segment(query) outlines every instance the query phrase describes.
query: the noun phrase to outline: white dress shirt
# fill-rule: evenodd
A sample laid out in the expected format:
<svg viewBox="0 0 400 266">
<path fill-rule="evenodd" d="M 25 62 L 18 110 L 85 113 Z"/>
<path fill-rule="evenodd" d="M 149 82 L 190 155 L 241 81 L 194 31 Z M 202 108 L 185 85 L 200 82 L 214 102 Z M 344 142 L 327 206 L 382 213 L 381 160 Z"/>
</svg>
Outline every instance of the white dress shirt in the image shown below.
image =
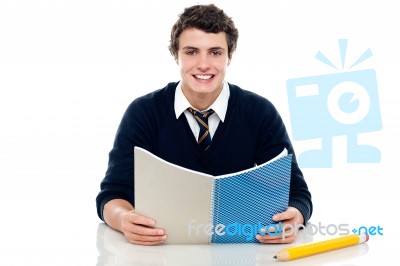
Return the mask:
<svg viewBox="0 0 400 266">
<path fill-rule="evenodd" d="M 205 111 L 209 109 L 213 109 L 215 113 L 210 116 L 209 117 L 208 121 L 210 137 L 212 139 L 217 129 L 218 125 L 220 121 L 224 122 L 227 110 L 230 93 L 228 82 L 224 81 L 223 84 L 223 88 L 221 92 L 217 98 L 212 105 L 205 110 L 198 110 L 192 107 L 182 91 L 181 83 L 178 84 L 175 92 L 175 96 L 174 107 L 177 120 L 181 114 L 184 113 L 191 129 L 197 141 L 199 134 L 200 128 L 196 120 L 192 114 L 186 109 L 190 107 L 195 110 L 200 112 Z"/>
</svg>

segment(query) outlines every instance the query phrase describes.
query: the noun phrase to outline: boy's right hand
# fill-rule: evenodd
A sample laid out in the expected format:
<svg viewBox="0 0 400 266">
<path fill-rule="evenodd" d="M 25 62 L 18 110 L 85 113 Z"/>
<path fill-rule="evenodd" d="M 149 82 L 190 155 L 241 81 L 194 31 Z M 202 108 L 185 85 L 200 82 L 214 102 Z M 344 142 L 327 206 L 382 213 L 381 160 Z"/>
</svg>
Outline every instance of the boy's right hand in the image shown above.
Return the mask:
<svg viewBox="0 0 400 266">
<path fill-rule="evenodd" d="M 139 214 L 133 210 L 123 214 L 122 219 L 122 223 L 121 228 L 122 232 L 125 236 L 128 241 L 133 244 L 146 245 L 156 245 L 164 243 L 167 237 L 164 230 L 159 228 L 155 228 L 156 222 L 152 219 Z"/>
</svg>

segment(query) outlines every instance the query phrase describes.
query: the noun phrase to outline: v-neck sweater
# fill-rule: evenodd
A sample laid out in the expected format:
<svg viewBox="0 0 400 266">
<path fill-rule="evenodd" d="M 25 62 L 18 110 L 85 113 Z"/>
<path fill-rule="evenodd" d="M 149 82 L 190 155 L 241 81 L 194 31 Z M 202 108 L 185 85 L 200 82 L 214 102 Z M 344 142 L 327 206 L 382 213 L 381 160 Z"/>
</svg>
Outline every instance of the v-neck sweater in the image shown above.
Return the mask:
<svg viewBox="0 0 400 266">
<path fill-rule="evenodd" d="M 186 118 L 182 113 L 177 120 L 174 109 L 174 99 L 177 82 L 171 82 L 165 87 L 136 99 L 128 106 L 117 131 L 113 147 L 109 154 L 108 168 L 100 186 L 101 190 L 96 199 L 98 216 L 103 219 L 103 208 L 108 201 L 114 199 L 125 199 L 134 206 L 134 146 L 140 147 L 171 163 L 193 170 L 216 176 L 244 170 L 263 163 L 273 158 L 286 148 L 293 157 L 289 198 L 289 206 L 297 207 L 303 215 L 305 223 L 310 218 L 312 211 L 312 205 L 311 196 L 301 171 L 298 166 L 292 145 L 281 117 L 272 103 L 265 98 L 229 83 L 230 94 L 226 116 L 224 122 L 220 122 L 213 137 L 210 148 L 206 151 L 201 150 L 191 130 Z"/>
</svg>

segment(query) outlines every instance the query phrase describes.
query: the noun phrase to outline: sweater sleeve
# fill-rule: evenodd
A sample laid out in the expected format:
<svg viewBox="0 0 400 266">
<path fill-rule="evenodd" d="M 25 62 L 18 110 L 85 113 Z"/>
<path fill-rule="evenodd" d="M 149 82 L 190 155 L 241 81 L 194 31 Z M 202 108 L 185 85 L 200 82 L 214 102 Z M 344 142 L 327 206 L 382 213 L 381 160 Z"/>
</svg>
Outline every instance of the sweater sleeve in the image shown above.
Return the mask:
<svg viewBox="0 0 400 266">
<path fill-rule="evenodd" d="M 104 221 L 103 213 L 104 205 L 109 201 L 113 199 L 123 199 L 129 201 L 134 207 L 134 147 L 137 146 L 150 150 L 151 146 L 151 132 L 149 124 L 148 114 L 144 114 L 146 109 L 141 100 L 135 100 L 127 109 L 121 121 L 117 131 L 112 149 L 109 154 L 109 158 L 108 167 L 105 176 L 100 185 L 100 191 L 96 198 L 97 215 Z"/>
</svg>

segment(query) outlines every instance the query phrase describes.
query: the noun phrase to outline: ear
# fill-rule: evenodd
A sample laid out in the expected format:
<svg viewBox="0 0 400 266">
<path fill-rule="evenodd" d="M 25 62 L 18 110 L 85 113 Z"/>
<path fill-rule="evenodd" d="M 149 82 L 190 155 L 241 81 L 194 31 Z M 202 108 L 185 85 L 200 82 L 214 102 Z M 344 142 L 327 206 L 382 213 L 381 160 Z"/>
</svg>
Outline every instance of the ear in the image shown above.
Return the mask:
<svg viewBox="0 0 400 266">
<path fill-rule="evenodd" d="M 235 52 L 232 52 L 228 57 L 228 61 L 227 66 L 229 66 L 232 60 L 233 54 Z"/>
</svg>

